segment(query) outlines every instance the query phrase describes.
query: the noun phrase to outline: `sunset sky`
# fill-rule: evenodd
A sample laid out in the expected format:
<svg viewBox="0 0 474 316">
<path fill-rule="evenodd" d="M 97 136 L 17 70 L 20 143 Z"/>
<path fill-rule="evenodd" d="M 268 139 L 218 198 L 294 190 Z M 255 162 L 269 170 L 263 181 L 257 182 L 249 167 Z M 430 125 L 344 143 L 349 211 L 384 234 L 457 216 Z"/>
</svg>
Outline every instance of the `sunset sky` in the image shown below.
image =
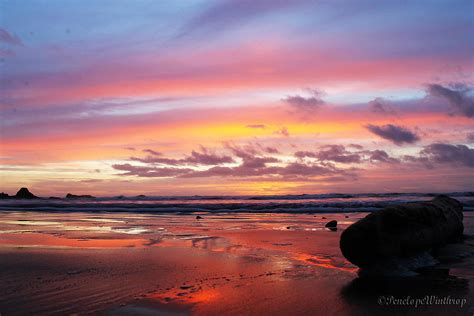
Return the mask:
<svg viewBox="0 0 474 316">
<path fill-rule="evenodd" d="M 249 1 L 125 1 L 121 0 L 79 1 L 0 1 L 0 151 L 1 167 L 0 190 L 13 195 L 22 185 L 41 196 L 64 195 L 68 192 L 101 196 L 146 194 L 150 195 L 289 194 L 342 192 L 433 192 L 474 191 L 474 1 Z"/>
</svg>

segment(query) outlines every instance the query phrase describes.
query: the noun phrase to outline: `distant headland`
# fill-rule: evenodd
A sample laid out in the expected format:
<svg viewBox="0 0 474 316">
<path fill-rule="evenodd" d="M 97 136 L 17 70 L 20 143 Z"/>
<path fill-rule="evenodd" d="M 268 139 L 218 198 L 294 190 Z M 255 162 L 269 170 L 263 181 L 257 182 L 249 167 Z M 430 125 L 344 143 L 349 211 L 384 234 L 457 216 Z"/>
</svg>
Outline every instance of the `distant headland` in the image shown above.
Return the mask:
<svg viewBox="0 0 474 316">
<path fill-rule="evenodd" d="M 0 194 L 0 199 L 41 199 L 41 197 L 39 197 L 30 192 L 28 188 L 24 187 L 23 187 L 14 195 L 10 196 L 9 194 L 2 192 Z M 69 193 L 67 193 L 65 197 L 67 199 L 94 199 L 95 197 L 91 195 L 77 195 Z M 49 197 L 49 199 L 61 199 L 58 197 Z"/>
</svg>

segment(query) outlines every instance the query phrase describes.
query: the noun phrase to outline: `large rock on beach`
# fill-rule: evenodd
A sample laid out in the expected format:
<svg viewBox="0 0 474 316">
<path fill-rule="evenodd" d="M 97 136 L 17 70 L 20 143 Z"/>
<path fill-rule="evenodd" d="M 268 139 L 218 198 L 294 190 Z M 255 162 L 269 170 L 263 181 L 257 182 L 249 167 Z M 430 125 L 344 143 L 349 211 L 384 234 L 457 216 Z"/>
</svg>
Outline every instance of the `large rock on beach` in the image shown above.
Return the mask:
<svg viewBox="0 0 474 316">
<path fill-rule="evenodd" d="M 437 248 L 451 242 L 459 241 L 463 234 L 463 206 L 459 201 L 445 196 L 439 196 L 430 201 L 414 203 L 408 203 L 390 206 L 370 214 L 347 228 L 341 235 L 340 246 L 342 253 L 350 262 L 362 268 L 370 268 L 380 263 L 389 261 L 395 258 L 408 258 Z"/>
</svg>

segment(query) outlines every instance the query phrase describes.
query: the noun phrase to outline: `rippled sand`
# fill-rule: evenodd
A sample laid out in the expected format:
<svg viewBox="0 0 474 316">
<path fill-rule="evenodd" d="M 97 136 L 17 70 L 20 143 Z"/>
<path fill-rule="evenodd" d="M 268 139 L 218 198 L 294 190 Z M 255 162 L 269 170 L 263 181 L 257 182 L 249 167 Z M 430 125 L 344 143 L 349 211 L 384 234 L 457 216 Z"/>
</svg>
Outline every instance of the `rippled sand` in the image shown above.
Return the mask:
<svg viewBox="0 0 474 316">
<path fill-rule="evenodd" d="M 457 262 L 451 270 L 438 269 L 433 277 L 368 284 L 357 278 L 357 269 L 343 258 L 338 247 L 340 231 L 366 214 L 362 213 L 311 215 L 303 214 L 173 214 L 163 215 L 120 213 L 64 213 L 6 212 L 0 214 L 0 315 L 35 314 L 78 314 L 87 313 L 117 315 L 176 315 L 185 314 L 208 315 L 309 315 L 347 315 L 415 313 L 434 314 L 471 315 L 474 271 L 469 262 Z M 468 298 L 468 304 L 462 308 L 458 306 L 423 306 L 418 308 L 399 306 L 380 306 L 377 300 L 379 295 L 448 295 Z M 333 218 L 339 221 L 339 230 L 334 232 L 324 228 L 324 224 Z M 465 223 L 472 223 L 472 216 L 468 213 Z M 466 232 L 472 232 L 472 225 L 468 225 Z"/>
</svg>

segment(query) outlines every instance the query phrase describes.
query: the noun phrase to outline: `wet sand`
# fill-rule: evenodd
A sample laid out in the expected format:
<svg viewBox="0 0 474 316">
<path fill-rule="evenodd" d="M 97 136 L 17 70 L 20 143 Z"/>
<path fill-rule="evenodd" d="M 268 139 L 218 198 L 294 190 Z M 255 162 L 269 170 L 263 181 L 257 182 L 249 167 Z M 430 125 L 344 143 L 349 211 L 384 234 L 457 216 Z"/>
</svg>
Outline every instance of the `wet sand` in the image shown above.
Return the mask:
<svg viewBox="0 0 474 316">
<path fill-rule="evenodd" d="M 0 315 L 103 314 L 112 315 L 312 315 L 394 315 L 402 313 L 410 315 L 473 315 L 474 274 L 473 261 L 469 258 L 442 265 L 422 277 L 385 281 L 368 281 L 358 278 L 357 269 L 343 258 L 339 249 L 339 237 L 343 229 L 366 214 L 362 213 L 312 215 L 308 214 L 178 214 L 159 215 L 127 213 L 71 213 L 5 212 L 0 214 Z M 434 304 L 415 307 L 381 302 L 381 298 L 420 298 L 428 296 L 463 298 L 467 301 L 463 306 L 452 304 Z M 474 234 L 474 214 L 465 213 L 466 234 Z M 339 230 L 334 232 L 324 228 L 324 224 L 331 219 L 339 220 Z"/>
</svg>

